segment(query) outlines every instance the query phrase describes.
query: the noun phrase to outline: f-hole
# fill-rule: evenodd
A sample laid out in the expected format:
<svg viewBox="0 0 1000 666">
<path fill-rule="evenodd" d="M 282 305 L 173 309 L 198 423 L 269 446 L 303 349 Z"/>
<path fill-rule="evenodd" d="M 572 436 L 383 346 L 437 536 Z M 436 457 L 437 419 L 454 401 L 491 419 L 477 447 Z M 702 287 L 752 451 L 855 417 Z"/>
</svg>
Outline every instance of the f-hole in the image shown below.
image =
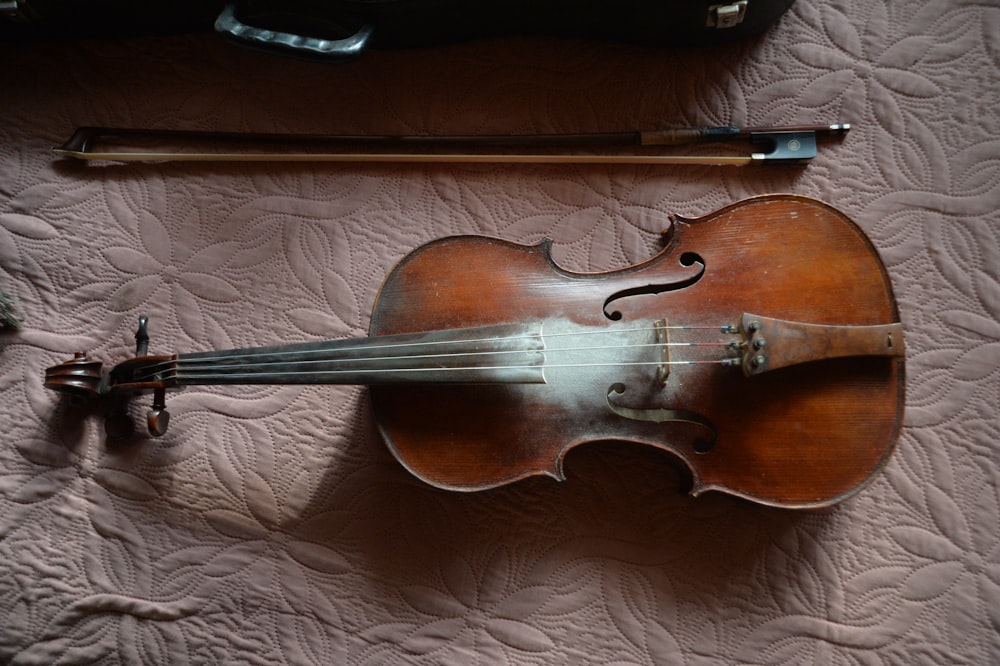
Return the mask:
<svg viewBox="0 0 1000 666">
<path fill-rule="evenodd" d="M 640 295 L 656 295 L 664 292 L 680 290 L 688 287 L 698 282 L 704 274 L 706 266 L 702 257 L 695 252 L 684 252 L 679 259 L 681 266 L 692 268 L 694 273 L 676 282 L 651 284 L 638 287 L 634 287 L 617 292 L 607 298 L 603 307 L 604 314 L 609 320 L 617 321 L 622 318 L 621 312 L 617 310 L 609 310 L 609 306 L 614 302 L 623 298 Z"/>
<path fill-rule="evenodd" d="M 717 443 L 718 431 L 713 422 L 705 416 L 693 411 L 659 407 L 639 408 L 629 407 L 618 404 L 618 399 L 626 390 L 626 386 L 619 382 L 611 385 L 607 392 L 607 404 L 611 411 L 618 415 L 628 419 L 655 423 L 682 422 L 693 424 L 702 428 L 702 433 L 694 438 L 691 445 L 696 453 L 705 454 L 711 451 Z"/>
</svg>

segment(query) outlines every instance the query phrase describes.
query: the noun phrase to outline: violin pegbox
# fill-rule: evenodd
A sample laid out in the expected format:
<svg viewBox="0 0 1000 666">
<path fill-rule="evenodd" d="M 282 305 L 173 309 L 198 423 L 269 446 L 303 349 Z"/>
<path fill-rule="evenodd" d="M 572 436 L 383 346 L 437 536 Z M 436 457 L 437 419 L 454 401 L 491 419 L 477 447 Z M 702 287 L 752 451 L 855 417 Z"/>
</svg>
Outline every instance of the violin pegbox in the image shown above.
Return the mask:
<svg viewBox="0 0 1000 666">
<path fill-rule="evenodd" d="M 101 362 L 93 360 L 84 352 L 77 352 L 72 359 L 46 369 L 44 386 L 70 396 L 75 400 L 92 400 L 98 398 L 110 398 L 104 428 L 111 439 L 123 439 L 131 436 L 134 428 L 127 413 L 127 403 L 129 396 L 153 390 L 153 404 L 147 415 L 147 427 L 151 436 L 162 436 L 166 432 L 170 417 L 165 407 L 165 383 L 160 381 L 135 381 L 136 371 L 160 358 L 148 357 L 149 338 L 148 331 L 148 317 L 144 315 L 139 317 L 139 326 L 135 334 L 136 348 L 136 357 L 117 366 L 106 373 Z"/>
<path fill-rule="evenodd" d="M 93 403 L 108 396 L 108 378 L 100 361 L 93 360 L 84 352 L 76 352 L 73 359 L 46 369 L 44 386 L 70 397 L 72 403 Z M 110 440 L 124 440 L 130 438 L 135 429 L 126 409 L 126 400 L 119 399 L 112 402 L 110 407 L 105 407 L 104 429 Z"/>
</svg>

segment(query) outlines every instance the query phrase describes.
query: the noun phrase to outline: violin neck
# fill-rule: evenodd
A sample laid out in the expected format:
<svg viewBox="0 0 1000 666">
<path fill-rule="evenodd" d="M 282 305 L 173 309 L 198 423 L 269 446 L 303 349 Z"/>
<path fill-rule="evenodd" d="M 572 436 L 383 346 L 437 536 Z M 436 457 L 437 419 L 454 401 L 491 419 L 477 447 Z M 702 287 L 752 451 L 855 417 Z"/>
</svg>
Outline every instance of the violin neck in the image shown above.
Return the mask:
<svg viewBox="0 0 1000 666">
<path fill-rule="evenodd" d="M 499 383 L 544 383 L 541 324 L 518 324 L 467 328 L 417 333 L 183 354 L 177 356 L 174 380 L 177 385 L 241 384 L 351 384 L 450 383 L 490 384 Z"/>
</svg>

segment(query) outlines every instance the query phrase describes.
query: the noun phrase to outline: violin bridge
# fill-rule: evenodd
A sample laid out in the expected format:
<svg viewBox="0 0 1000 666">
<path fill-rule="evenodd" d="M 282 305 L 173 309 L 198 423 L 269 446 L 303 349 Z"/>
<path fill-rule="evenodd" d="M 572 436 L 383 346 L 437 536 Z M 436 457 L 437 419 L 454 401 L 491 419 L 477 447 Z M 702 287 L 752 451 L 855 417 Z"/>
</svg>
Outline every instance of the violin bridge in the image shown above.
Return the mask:
<svg viewBox="0 0 1000 666">
<path fill-rule="evenodd" d="M 660 363 L 657 367 L 657 381 L 660 387 L 665 387 L 670 371 L 670 348 L 668 342 L 668 329 L 666 317 L 654 321 L 654 329 L 655 341 L 660 347 Z"/>
</svg>

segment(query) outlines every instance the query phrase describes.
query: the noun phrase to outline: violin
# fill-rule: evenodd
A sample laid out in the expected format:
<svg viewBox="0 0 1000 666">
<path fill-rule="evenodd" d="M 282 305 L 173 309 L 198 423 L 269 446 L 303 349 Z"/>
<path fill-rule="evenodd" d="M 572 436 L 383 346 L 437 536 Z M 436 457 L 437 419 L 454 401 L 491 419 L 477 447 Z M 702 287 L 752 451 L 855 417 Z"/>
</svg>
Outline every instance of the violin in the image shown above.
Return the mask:
<svg viewBox="0 0 1000 666">
<path fill-rule="evenodd" d="M 747 199 L 700 218 L 670 217 L 662 251 L 649 260 L 623 269 L 597 273 L 572 273 L 553 263 L 550 240 L 529 247 L 487 237 L 463 236 L 435 240 L 412 251 L 388 274 L 374 303 L 368 337 L 194 353 L 150 355 L 144 318 L 137 334 L 137 355 L 107 370 L 83 353 L 46 371 L 45 386 L 66 393 L 123 401 L 138 393 L 154 393 L 147 426 L 154 436 L 167 430 L 166 390 L 185 386 L 224 384 L 367 384 L 374 419 L 390 451 L 411 474 L 440 489 L 480 491 L 542 474 L 563 481 L 566 453 L 582 443 L 613 440 L 648 445 L 672 454 L 690 473 L 692 495 L 715 490 L 766 505 L 800 508 L 824 507 L 846 499 L 870 483 L 887 463 L 901 429 L 904 400 L 904 338 L 890 280 L 875 248 L 856 224 L 827 204 L 794 195 L 769 195 Z"/>
</svg>

